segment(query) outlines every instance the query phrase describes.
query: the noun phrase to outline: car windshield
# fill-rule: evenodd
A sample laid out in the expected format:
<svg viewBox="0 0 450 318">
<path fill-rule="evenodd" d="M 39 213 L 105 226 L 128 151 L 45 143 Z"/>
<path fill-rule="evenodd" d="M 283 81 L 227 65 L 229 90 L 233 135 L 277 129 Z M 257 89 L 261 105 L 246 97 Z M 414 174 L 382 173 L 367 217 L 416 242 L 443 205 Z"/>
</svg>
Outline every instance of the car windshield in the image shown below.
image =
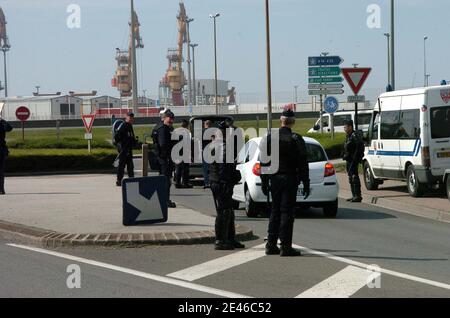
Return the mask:
<svg viewBox="0 0 450 318">
<path fill-rule="evenodd" d="M 322 147 L 318 145 L 307 143 L 306 142 L 306 146 L 308 155 L 308 162 L 311 163 L 322 162 L 327 161 L 327 158 L 325 153 Z"/>
<path fill-rule="evenodd" d="M 450 105 L 445 107 L 439 107 L 431 109 L 431 129 L 432 139 L 450 138 Z"/>
</svg>

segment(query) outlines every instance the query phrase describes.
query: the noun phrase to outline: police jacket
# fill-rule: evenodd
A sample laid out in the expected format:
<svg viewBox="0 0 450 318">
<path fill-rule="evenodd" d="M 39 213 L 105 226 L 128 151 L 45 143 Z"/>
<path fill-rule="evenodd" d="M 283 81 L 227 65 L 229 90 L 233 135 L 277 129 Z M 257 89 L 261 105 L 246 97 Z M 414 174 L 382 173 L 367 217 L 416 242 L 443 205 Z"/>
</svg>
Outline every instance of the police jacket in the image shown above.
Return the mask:
<svg viewBox="0 0 450 318">
<path fill-rule="evenodd" d="M 152 135 L 153 140 L 158 158 L 165 161 L 171 159 L 171 153 L 174 143 L 171 139 L 171 133 L 173 129 L 166 125 L 165 126 L 162 122 L 156 125 L 154 129 Z"/>
<path fill-rule="evenodd" d="M 364 156 L 363 141 L 355 130 L 351 134 L 347 134 L 346 140 L 344 145 L 343 156 L 343 160 L 349 162 L 359 162 L 362 158 Z"/>
<path fill-rule="evenodd" d="M 128 149 L 126 150 L 132 150 L 136 142 L 136 138 L 134 132 L 134 130 L 132 124 L 125 122 L 124 123 L 121 127 L 118 132 L 120 142 L 118 144 L 120 150 Z"/>
<path fill-rule="evenodd" d="M 6 148 L 6 133 L 12 131 L 13 129 L 11 125 L 9 123 L 2 119 L 0 119 L 0 149 L 2 148 Z"/>
<path fill-rule="evenodd" d="M 208 165 L 209 178 L 210 182 L 227 184 L 228 185 L 233 186 L 239 182 L 241 178 L 239 171 L 236 170 L 236 165 L 235 161 L 231 162 L 227 162 L 227 152 L 226 141 L 217 139 L 211 142 L 211 147 L 213 147 L 212 153 L 216 159 L 220 156 L 216 154 L 216 150 L 220 155 L 221 160 L 217 160 L 214 162 Z"/>
<path fill-rule="evenodd" d="M 309 168 L 306 145 L 303 137 L 295 133 L 293 133 L 291 129 L 287 127 L 281 127 L 279 130 L 279 170 L 274 174 L 281 175 L 297 175 L 298 181 L 309 185 Z M 271 143 L 271 141 L 266 138 L 263 139 L 263 143 Z M 270 155 L 270 146 L 268 146 L 268 151 Z M 264 164 L 265 167 L 271 164 L 271 163 Z M 268 176 L 261 176 L 264 178 Z"/>
</svg>

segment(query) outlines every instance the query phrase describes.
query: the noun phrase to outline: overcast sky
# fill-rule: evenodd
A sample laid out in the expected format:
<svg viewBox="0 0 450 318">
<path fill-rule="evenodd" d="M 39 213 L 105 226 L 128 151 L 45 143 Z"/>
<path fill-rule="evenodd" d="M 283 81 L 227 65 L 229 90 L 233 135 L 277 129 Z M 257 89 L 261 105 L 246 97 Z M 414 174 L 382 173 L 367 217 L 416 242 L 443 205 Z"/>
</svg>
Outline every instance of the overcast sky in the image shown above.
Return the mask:
<svg viewBox="0 0 450 318">
<path fill-rule="evenodd" d="M 115 68 L 115 47 L 128 48 L 129 0 L 1 0 L 0 5 L 4 11 L 8 22 L 7 29 L 12 48 L 9 54 L 9 95 L 30 95 L 36 85 L 41 85 L 41 91 L 50 92 L 84 91 L 97 90 L 102 94 L 118 95 L 110 84 Z M 344 58 L 344 65 L 349 66 L 353 63 L 372 67 L 373 71 L 364 89 L 368 96 L 384 90 L 387 80 L 386 39 L 382 34 L 389 31 L 388 0 L 271 0 L 272 71 L 274 92 L 292 92 L 294 85 L 299 85 L 300 100 L 306 99 L 307 77 L 307 57 L 326 51 Z M 196 78 L 213 78 L 214 71 L 212 22 L 208 15 L 219 11 L 218 27 L 219 78 L 229 80 L 241 94 L 265 94 L 265 39 L 264 0 L 184 0 L 188 15 L 196 20 L 191 25 L 191 40 L 199 45 L 196 52 Z M 397 87 L 421 86 L 423 82 L 423 36 L 428 35 L 428 67 L 432 82 L 437 84 L 443 79 L 450 79 L 450 44 L 448 40 L 450 27 L 450 0 L 396 0 L 397 12 Z M 168 48 L 176 46 L 177 34 L 176 18 L 179 0 L 135 0 L 145 48 L 138 51 L 139 91 L 146 89 L 149 95 L 157 96 L 158 83 L 167 69 L 166 53 Z M 81 8 L 81 29 L 71 29 L 66 26 L 68 4 L 77 3 Z M 369 29 L 367 7 L 372 4 L 378 5 L 381 10 L 380 28 Z"/>
</svg>

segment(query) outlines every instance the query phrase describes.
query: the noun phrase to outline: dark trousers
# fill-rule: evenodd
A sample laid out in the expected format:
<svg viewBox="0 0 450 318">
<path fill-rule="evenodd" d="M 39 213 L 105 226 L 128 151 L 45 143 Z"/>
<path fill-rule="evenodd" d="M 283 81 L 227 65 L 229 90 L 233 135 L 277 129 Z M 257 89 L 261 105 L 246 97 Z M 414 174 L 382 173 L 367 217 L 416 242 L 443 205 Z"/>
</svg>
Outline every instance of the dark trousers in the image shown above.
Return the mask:
<svg viewBox="0 0 450 318">
<path fill-rule="evenodd" d="M 346 169 L 350 184 L 353 197 L 354 198 L 360 198 L 361 196 L 361 184 L 359 174 L 359 163 L 351 162 L 347 162 L 347 166 Z"/>
<path fill-rule="evenodd" d="M 207 162 L 203 160 L 202 166 L 204 179 L 204 184 L 205 186 L 209 186 L 209 177 L 208 166 L 209 166 Z"/>
<path fill-rule="evenodd" d="M 235 241 L 235 215 L 234 213 L 232 196 L 233 192 L 233 186 L 231 185 L 221 183 L 211 182 L 210 186 L 212 191 L 217 213 L 215 224 L 216 241 L 223 242 L 227 241 L 231 242 Z"/>
<path fill-rule="evenodd" d="M 131 149 L 129 150 L 125 150 L 120 153 L 119 158 L 119 163 L 117 173 L 117 181 L 120 182 L 123 180 L 124 176 L 125 166 L 127 167 L 127 170 L 129 178 L 134 178 L 134 167 L 132 150 Z"/>
<path fill-rule="evenodd" d="M 271 244 L 277 244 L 278 237 L 281 241 L 282 246 L 290 247 L 292 244 L 293 228 L 295 216 L 295 208 L 298 186 L 297 176 L 293 175 L 274 175 L 271 179 L 272 210 L 270 217 L 268 235 L 268 242 Z"/>
<path fill-rule="evenodd" d="M 182 185 L 187 185 L 189 182 L 189 170 L 190 166 L 189 163 L 185 163 L 183 162 L 177 165 L 176 166 L 175 177 L 175 181 L 177 185 L 184 184 Z"/>
<path fill-rule="evenodd" d="M 173 166 L 171 162 L 167 160 L 165 160 L 159 159 L 160 169 L 160 174 L 161 176 L 165 176 L 167 179 L 167 202 L 170 202 L 170 190 L 172 182 L 173 168 Z"/>
<path fill-rule="evenodd" d="M 7 149 L 1 149 L 0 147 L 0 191 L 3 192 L 5 191 L 4 186 L 4 179 L 5 181 L 4 175 L 5 167 L 7 156 Z"/>
</svg>

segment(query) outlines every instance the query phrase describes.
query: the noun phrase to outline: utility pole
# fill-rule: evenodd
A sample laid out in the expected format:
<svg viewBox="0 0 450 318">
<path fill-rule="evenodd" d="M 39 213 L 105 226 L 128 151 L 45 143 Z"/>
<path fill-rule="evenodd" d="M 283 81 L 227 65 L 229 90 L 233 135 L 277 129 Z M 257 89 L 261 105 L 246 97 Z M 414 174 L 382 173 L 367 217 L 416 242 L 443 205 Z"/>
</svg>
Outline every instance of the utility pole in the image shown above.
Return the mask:
<svg viewBox="0 0 450 318">
<path fill-rule="evenodd" d="M 426 35 L 424 38 L 424 87 L 427 87 L 428 85 L 428 79 L 427 68 L 426 51 L 426 42 L 428 39 L 428 37 Z"/>
<path fill-rule="evenodd" d="M 196 85 L 195 66 L 195 48 L 199 45 L 197 44 L 190 44 L 190 46 L 192 49 L 192 62 L 193 80 L 193 97 L 194 101 L 193 104 L 196 105 L 197 105 L 197 90 Z"/>
<path fill-rule="evenodd" d="M 216 115 L 219 115 L 218 96 L 218 89 L 217 60 L 217 44 L 216 25 L 216 20 L 220 15 L 220 13 L 216 13 L 215 15 L 210 15 L 210 19 L 211 17 L 214 21 L 214 47 L 215 67 L 215 101 Z"/>
<path fill-rule="evenodd" d="M 385 33 L 384 35 L 386 36 L 387 40 L 387 55 L 388 73 L 388 85 L 392 86 L 391 73 L 391 64 L 390 66 L 391 60 L 390 43 L 390 33 Z"/>
<path fill-rule="evenodd" d="M 395 74 L 395 7 L 394 0 L 391 0 L 391 28 L 390 37 L 391 43 L 390 48 L 391 46 L 390 63 L 391 84 L 393 90 L 395 91 L 396 87 Z"/>
<path fill-rule="evenodd" d="M 132 71 L 132 106 L 135 116 L 139 116 L 138 101 L 137 73 L 136 52 L 136 43 L 135 28 L 136 24 L 134 10 L 134 0 L 130 0 L 131 2 L 131 47 Z"/>
<path fill-rule="evenodd" d="M 265 0 L 266 27 L 266 58 L 267 80 L 267 94 L 268 110 L 268 114 L 267 118 L 268 122 L 268 133 L 271 134 L 272 124 L 272 95 L 271 72 L 271 63 L 270 40 L 270 19 L 269 4 L 269 0 Z"/>
<path fill-rule="evenodd" d="M 190 23 L 194 21 L 194 19 L 189 19 L 187 16 L 186 18 L 187 32 L 186 36 L 187 48 L 187 55 L 188 75 L 188 105 L 191 106 L 192 104 L 192 89 L 191 70 L 191 66 L 190 47 L 190 42 L 191 44 L 190 37 Z"/>
</svg>

